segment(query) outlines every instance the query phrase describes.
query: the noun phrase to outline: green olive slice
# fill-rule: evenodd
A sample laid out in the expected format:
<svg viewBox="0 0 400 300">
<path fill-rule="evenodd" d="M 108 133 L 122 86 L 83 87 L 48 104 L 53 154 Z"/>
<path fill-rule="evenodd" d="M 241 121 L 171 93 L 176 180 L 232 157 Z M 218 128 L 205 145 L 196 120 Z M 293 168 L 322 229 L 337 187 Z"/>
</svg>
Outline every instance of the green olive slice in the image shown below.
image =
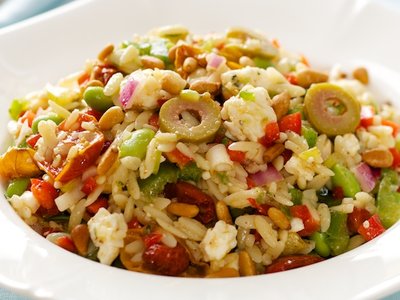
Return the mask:
<svg viewBox="0 0 400 300">
<path fill-rule="evenodd" d="M 341 135 L 344 134 L 354 132 L 360 121 L 360 112 L 361 108 L 360 103 L 344 90 L 340 87 L 336 85 L 328 83 L 321 83 L 317 84 L 313 84 L 307 92 L 305 98 L 304 103 L 307 116 L 310 123 L 316 130 L 329 136 Z"/>
<path fill-rule="evenodd" d="M 159 113 L 160 119 L 160 129 L 165 132 L 175 133 L 181 141 L 188 142 L 206 142 L 211 141 L 221 125 L 220 110 L 219 104 L 208 96 L 204 95 L 196 101 L 185 100 L 179 97 L 171 99 L 164 103 L 161 108 Z M 187 122 L 182 117 L 182 113 L 188 112 L 197 119 L 198 124 Z"/>
</svg>

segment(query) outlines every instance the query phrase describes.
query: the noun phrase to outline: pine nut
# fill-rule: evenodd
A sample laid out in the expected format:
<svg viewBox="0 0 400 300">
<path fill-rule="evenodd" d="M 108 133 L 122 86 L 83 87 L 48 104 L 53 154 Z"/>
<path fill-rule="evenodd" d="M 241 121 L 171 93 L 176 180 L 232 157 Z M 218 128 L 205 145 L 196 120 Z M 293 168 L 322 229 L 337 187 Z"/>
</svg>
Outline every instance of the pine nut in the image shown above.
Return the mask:
<svg viewBox="0 0 400 300">
<path fill-rule="evenodd" d="M 221 201 L 217 201 L 215 206 L 216 210 L 216 213 L 219 220 L 223 220 L 225 223 L 229 224 L 233 224 L 231 215 L 230 214 L 229 209 L 225 202 Z"/>
<path fill-rule="evenodd" d="M 279 120 L 284 116 L 286 115 L 289 109 L 290 105 L 290 97 L 289 93 L 285 91 L 286 92 L 284 92 L 273 97 L 272 102 L 272 108 L 273 108 L 277 118 Z"/>
<path fill-rule="evenodd" d="M 114 49 L 114 45 L 110 44 L 108 44 L 98 55 L 98 59 L 101 61 L 103 61 L 112 53 Z"/>
<path fill-rule="evenodd" d="M 289 229 L 290 227 L 290 223 L 288 219 L 282 211 L 274 207 L 270 207 L 268 211 L 268 215 L 275 225 L 279 227 L 281 229 Z"/>
<path fill-rule="evenodd" d="M 254 263 L 251 258 L 247 251 L 244 250 L 239 252 L 239 272 L 241 276 L 251 276 L 256 274 L 256 271 Z"/>
<path fill-rule="evenodd" d="M 73 241 L 80 255 L 84 256 L 86 255 L 88 250 L 89 236 L 89 232 L 88 228 L 86 224 L 79 224 L 72 229 L 71 234 L 71 238 Z"/>
<path fill-rule="evenodd" d="M 244 67 L 240 64 L 233 61 L 228 61 L 227 64 L 228 67 L 233 70 L 240 69 Z"/>
<path fill-rule="evenodd" d="M 202 93 L 208 92 L 211 94 L 216 94 L 219 90 L 221 84 L 217 82 L 213 82 L 199 79 L 201 80 L 199 80 L 194 81 L 190 86 L 190 89 L 197 91 L 200 94 L 204 94 Z"/>
<path fill-rule="evenodd" d="M 117 160 L 118 160 L 119 152 L 118 148 L 114 146 L 110 146 L 106 151 L 101 157 L 99 163 L 97 167 L 97 173 L 99 176 L 104 175 L 108 172 Z"/>
<path fill-rule="evenodd" d="M 286 147 L 282 144 L 280 144 L 279 143 L 271 146 L 266 149 L 263 155 L 264 162 L 268 163 L 271 162 L 281 154 L 284 152 L 285 148 Z"/>
<path fill-rule="evenodd" d="M 199 212 L 199 208 L 198 206 L 184 203 L 173 202 L 168 205 L 167 210 L 168 212 L 177 216 L 192 218 L 196 216 Z"/>
<path fill-rule="evenodd" d="M 391 152 L 389 150 L 385 149 L 371 149 L 373 150 L 368 150 L 363 153 L 362 156 L 363 161 L 367 163 L 369 165 L 376 168 L 386 168 L 391 166 L 393 162 L 393 156 Z"/>
<path fill-rule="evenodd" d="M 318 83 L 327 82 L 329 78 L 327 74 L 309 69 L 302 71 L 297 74 L 297 81 L 298 85 L 304 88 L 308 88 L 314 83 Z"/>
<path fill-rule="evenodd" d="M 362 84 L 367 85 L 369 82 L 369 77 L 367 69 L 363 67 L 358 67 L 360 68 L 356 68 L 353 72 L 353 77 L 357 80 L 361 82 Z"/>
<path fill-rule="evenodd" d="M 187 73 L 191 73 L 196 70 L 197 66 L 198 65 L 197 60 L 192 57 L 188 57 L 184 60 L 183 65 L 183 71 Z"/>
<path fill-rule="evenodd" d="M 120 107 L 118 106 L 113 106 L 107 110 L 102 116 L 99 121 L 99 126 L 100 130 L 105 131 L 110 130 L 113 126 L 122 122 L 123 122 L 124 118 L 124 113 Z"/>
<path fill-rule="evenodd" d="M 145 56 L 141 56 L 140 61 L 141 59 L 141 63 L 144 69 L 165 69 L 165 65 L 163 61 L 160 59 L 156 57 L 144 55 Z"/>
<path fill-rule="evenodd" d="M 206 276 L 206 278 L 224 278 L 235 277 L 239 277 L 240 274 L 239 273 L 236 269 L 232 268 L 223 268 L 218 271 L 211 273 Z"/>
</svg>

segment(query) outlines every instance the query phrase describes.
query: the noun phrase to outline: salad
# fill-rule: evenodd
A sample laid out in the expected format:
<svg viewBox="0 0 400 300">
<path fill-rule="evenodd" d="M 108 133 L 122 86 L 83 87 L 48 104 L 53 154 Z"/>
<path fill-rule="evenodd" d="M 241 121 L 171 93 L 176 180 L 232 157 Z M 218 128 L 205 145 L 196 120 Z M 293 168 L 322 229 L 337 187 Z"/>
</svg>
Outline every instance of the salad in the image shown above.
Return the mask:
<svg viewBox="0 0 400 300">
<path fill-rule="evenodd" d="M 400 163 L 400 114 L 389 103 L 379 104 L 369 88 L 368 71 L 362 66 L 350 71 L 337 66 L 328 71 L 315 69 L 304 56 L 286 51 L 278 42 L 255 31 L 237 27 L 228 29 L 225 34 L 193 35 L 183 26 L 166 26 L 115 45 L 107 45 L 96 58 L 86 62 L 83 70 L 63 78 L 56 84 L 48 84 L 41 90 L 13 100 L 9 109 L 10 120 L 7 128 L 14 142 L 0 158 L 0 175 L 6 187 L 5 196 L 18 215 L 39 234 L 64 249 L 100 263 L 133 271 L 172 276 L 213 278 L 247 276 L 278 272 L 313 264 L 349 251 L 377 237 L 400 219 L 399 167 Z"/>
</svg>

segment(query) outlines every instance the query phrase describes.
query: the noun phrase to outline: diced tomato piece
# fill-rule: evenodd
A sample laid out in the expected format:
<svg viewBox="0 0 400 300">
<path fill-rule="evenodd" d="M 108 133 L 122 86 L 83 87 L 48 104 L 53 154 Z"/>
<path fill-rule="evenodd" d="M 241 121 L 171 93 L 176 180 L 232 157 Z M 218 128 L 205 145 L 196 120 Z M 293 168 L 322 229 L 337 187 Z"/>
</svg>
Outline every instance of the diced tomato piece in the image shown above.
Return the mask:
<svg viewBox="0 0 400 300">
<path fill-rule="evenodd" d="M 393 131 L 392 134 L 395 138 L 396 137 L 398 132 L 399 132 L 400 125 L 392 121 L 388 120 L 383 120 L 382 119 L 381 124 L 387 126 L 392 127 Z"/>
<path fill-rule="evenodd" d="M 272 205 L 265 204 L 261 204 L 257 203 L 257 201 L 253 198 L 249 198 L 247 199 L 252 207 L 255 208 L 260 215 L 267 215 L 268 210 L 271 206 Z"/>
<path fill-rule="evenodd" d="M 158 129 L 159 127 L 159 115 L 157 113 L 153 113 L 150 117 L 148 121 L 149 125 L 150 125 Z"/>
<path fill-rule="evenodd" d="M 91 193 L 95 189 L 97 185 L 96 180 L 94 177 L 90 177 L 86 179 L 82 186 L 81 191 L 85 193 L 87 195 Z"/>
<path fill-rule="evenodd" d="M 231 160 L 237 162 L 241 164 L 242 163 L 245 161 L 245 157 L 246 153 L 242 151 L 238 151 L 227 149 L 228 154 Z"/>
<path fill-rule="evenodd" d="M 43 208 L 47 209 L 51 209 L 55 207 L 56 206 L 55 201 L 59 194 L 52 184 L 43 180 L 37 179 L 31 179 L 31 190 L 34 196 L 38 201 Z"/>
<path fill-rule="evenodd" d="M 268 123 L 265 128 L 265 134 L 264 136 L 260 138 L 259 142 L 263 145 L 267 147 L 271 145 L 277 140 L 279 139 L 279 133 L 280 135 L 279 127 L 277 122 L 270 122 L 272 123 Z"/>
<path fill-rule="evenodd" d="M 91 108 L 87 108 L 85 111 L 85 115 L 86 114 L 93 117 L 98 121 L 99 121 L 103 114 L 100 112 Z"/>
<path fill-rule="evenodd" d="M 86 207 L 87 212 L 88 212 L 93 215 L 95 215 L 101 207 L 102 208 L 107 208 L 108 206 L 108 199 L 104 197 L 100 196 L 95 202 Z"/>
<path fill-rule="evenodd" d="M 283 117 L 281 119 L 278 124 L 279 124 L 279 128 L 281 132 L 292 131 L 298 134 L 301 134 L 301 124 L 302 126 L 301 113 L 299 112 L 295 112 L 297 113 L 290 114 Z"/>
<path fill-rule="evenodd" d="M 30 136 L 26 139 L 27 144 L 31 147 L 34 148 L 37 142 L 40 138 L 42 136 L 39 134 L 35 134 Z"/>
<path fill-rule="evenodd" d="M 42 206 L 40 206 L 38 210 L 36 212 L 37 215 L 43 217 L 43 218 L 47 218 L 58 215 L 60 212 L 55 204 L 53 208 L 47 209 Z"/>
<path fill-rule="evenodd" d="M 161 233 L 153 232 L 155 233 L 151 233 L 145 236 L 144 236 L 143 240 L 144 242 L 145 248 L 149 248 L 151 246 L 160 242 L 162 238 L 162 234 Z"/>
<path fill-rule="evenodd" d="M 247 184 L 247 185 L 249 189 L 254 187 L 256 186 L 253 180 L 254 179 L 252 179 L 249 177 L 246 178 Z"/>
<path fill-rule="evenodd" d="M 297 76 L 295 74 L 291 73 L 290 73 L 286 75 L 285 76 L 289 83 L 293 84 L 294 85 L 298 85 L 298 83 Z"/>
<path fill-rule="evenodd" d="M 313 218 L 309 209 L 306 205 L 295 205 L 291 207 L 290 208 L 290 212 L 293 217 L 296 217 L 302 219 L 305 228 L 297 233 L 301 236 L 308 236 L 310 235 L 319 229 L 320 225 L 318 221 Z"/>
<path fill-rule="evenodd" d="M 375 118 L 371 117 L 367 117 L 369 118 L 362 118 L 360 121 L 360 126 L 365 127 L 363 128 L 368 128 L 368 127 L 373 125 L 373 119 Z"/>
<path fill-rule="evenodd" d="M 305 266 L 313 264 L 324 260 L 324 259 L 318 256 L 314 255 L 291 255 L 289 256 L 284 256 L 277 259 L 271 264 L 266 267 L 265 272 L 266 273 L 272 273 L 284 271 Z"/>
<path fill-rule="evenodd" d="M 192 161 L 192 159 L 181 152 L 176 148 L 173 151 L 165 153 L 165 154 L 170 162 L 172 162 L 178 164 L 179 167 L 182 168 L 187 164 Z"/>
<path fill-rule="evenodd" d="M 292 156 L 293 152 L 291 150 L 287 149 L 285 149 L 282 153 L 281 155 L 284 159 L 284 163 L 286 163 Z"/>
<path fill-rule="evenodd" d="M 260 234 L 257 230 L 253 229 L 252 228 L 251 233 L 254 235 L 255 239 L 255 243 L 259 242 L 263 239 L 262 238 Z"/>
<path fill-rule="evenodd" d="M 369 241 L 383 233 L 385 229 L 381 223 L 381 222 L 378 215 L 376 214 L 375 214 L 362 224 L 358 229 L 358 233 L 362 235 L 365 240 Z"/>
<path fill-rule="evenodd" d="M 160 108 L 164 103 L 168 101 L 168 99 L 159 99 L 158 98 L 157 103 Z"/>
<path fill-rule="evenodd" d="M 140 222 L 139 222 L 137 218 L 133 218 L 127 223 L 128 229 L 134 229 L 141 228 L 142 226 Z"/>
<path fill-rule="evenodd" d="M 29 110 L 27 111 L 20 117 L 19 121 L 22 123 L 24 123 L 27 119 L 29 127 L 31 127 L 34 119 L 36 115 L 36 114 Z"/>
<path fill-rule="evenodd" d="M 392 153 L 393 159 L 392 167 L 395 168 L 396 168 L 400 166 L 400 152 L 395 148 L 391 148 L 388 150 Z"/>
<path fill-rule="evenodd" d="M 353 212 L 349 214 L 348 213 L 347 224 L 348 228 L 351 234 L 352 234 L 357 232 L 359 227 L 363 224 L 364 221 L 368 220 L 371 216 L 371 215 L 366 209 L 354 207 Z"/>
<path fill-rule="evenodd" d="M 60 232 L 60 230 L 52 227 L 45 227 L 41 229 L 41 235 L 44 237 L 48 237 L 46 236 L 52 233 L 59 232 Z"/>
<path fill-rule="evenodd" d="M 61 236 L 56 239 L 55 244 L 56 244 L 61 247 L 71 252 L 76 253 L 77 251 L 77 250 L 74 243 L 70 237 L 66 236 Z"/>
</svg>

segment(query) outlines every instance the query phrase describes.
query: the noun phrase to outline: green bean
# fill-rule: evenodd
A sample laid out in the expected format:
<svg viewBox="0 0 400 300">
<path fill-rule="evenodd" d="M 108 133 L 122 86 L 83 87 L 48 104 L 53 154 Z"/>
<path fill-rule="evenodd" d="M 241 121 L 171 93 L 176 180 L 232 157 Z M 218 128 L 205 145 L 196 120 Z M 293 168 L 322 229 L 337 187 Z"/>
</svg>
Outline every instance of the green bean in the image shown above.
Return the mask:
<svg viewBox="0 0 400 300">
<path fill-rule="evenodd" d="M 130 137 L 126 140 L 121 143 L 120 148 L 120 157 L 124 157 L 129 156 L 137 157 L 142 160 L 145 156 L 147 151 L 147 147 L 155 135 L 154 131 L 150 129 L 146 128 L 142 128 L 133 132 Z"/>
<path fill-rule="evenodd" d="M 5 194 L 6 194 L 7 197 L 10 198 L 14 195 L 18 195 L 19 196 L 23 194 L 27 189 L 30 182 L 30 179 L 28 178 L 20 178 L 12 180 L 10 183 L 9 183 Z"/>
<path fill-rule="evenodd" d="M 103 87 L 95 86 L 91 86 L 87 88 L 86 89 L 84 93 L 83 98 L 90 107 L 95 110 L 100 112 L 104 112 L 108 109 L 114 105 L 111 97 L 105 95 Z"/>
<path fill-rule="evenodd" d="M 58 125 L 59 124 L 63 121 L 63 118 L 57 115 L 58 114 L 50 113 L 52 114 L 40 116 L 34 119 L 33 123 L 32 124 L 32 131 L 34 134 L 38 133 L 38 126 L 41 121 L 45 121 L 50 120 L 54 122 L 54 123 Z"/>
<path fill-rule="evenodd" d="M 326 233 L 316 232 L 311 235 L 311 241 L 312 239 L 315 243 L 315 250 L 320 256 L 324 257 L 328 257 L 330 254 L 330 248 L 326 240 L 328 238 L 327 237 Z"/>
<path fill-rule="evenodd" d="M 350 197 L 354 198 L 355 194 L 361 191 L 360 185 L 359 184 L 356 178 L 352 172 L 341 164 L 336 164 L 331 168 L 335 175 L 332 178 L 332 180 L 333 186 L 337 187 L 341 187 L 343 189 L 343 193 L 345 197 Z"/>
</svg>

